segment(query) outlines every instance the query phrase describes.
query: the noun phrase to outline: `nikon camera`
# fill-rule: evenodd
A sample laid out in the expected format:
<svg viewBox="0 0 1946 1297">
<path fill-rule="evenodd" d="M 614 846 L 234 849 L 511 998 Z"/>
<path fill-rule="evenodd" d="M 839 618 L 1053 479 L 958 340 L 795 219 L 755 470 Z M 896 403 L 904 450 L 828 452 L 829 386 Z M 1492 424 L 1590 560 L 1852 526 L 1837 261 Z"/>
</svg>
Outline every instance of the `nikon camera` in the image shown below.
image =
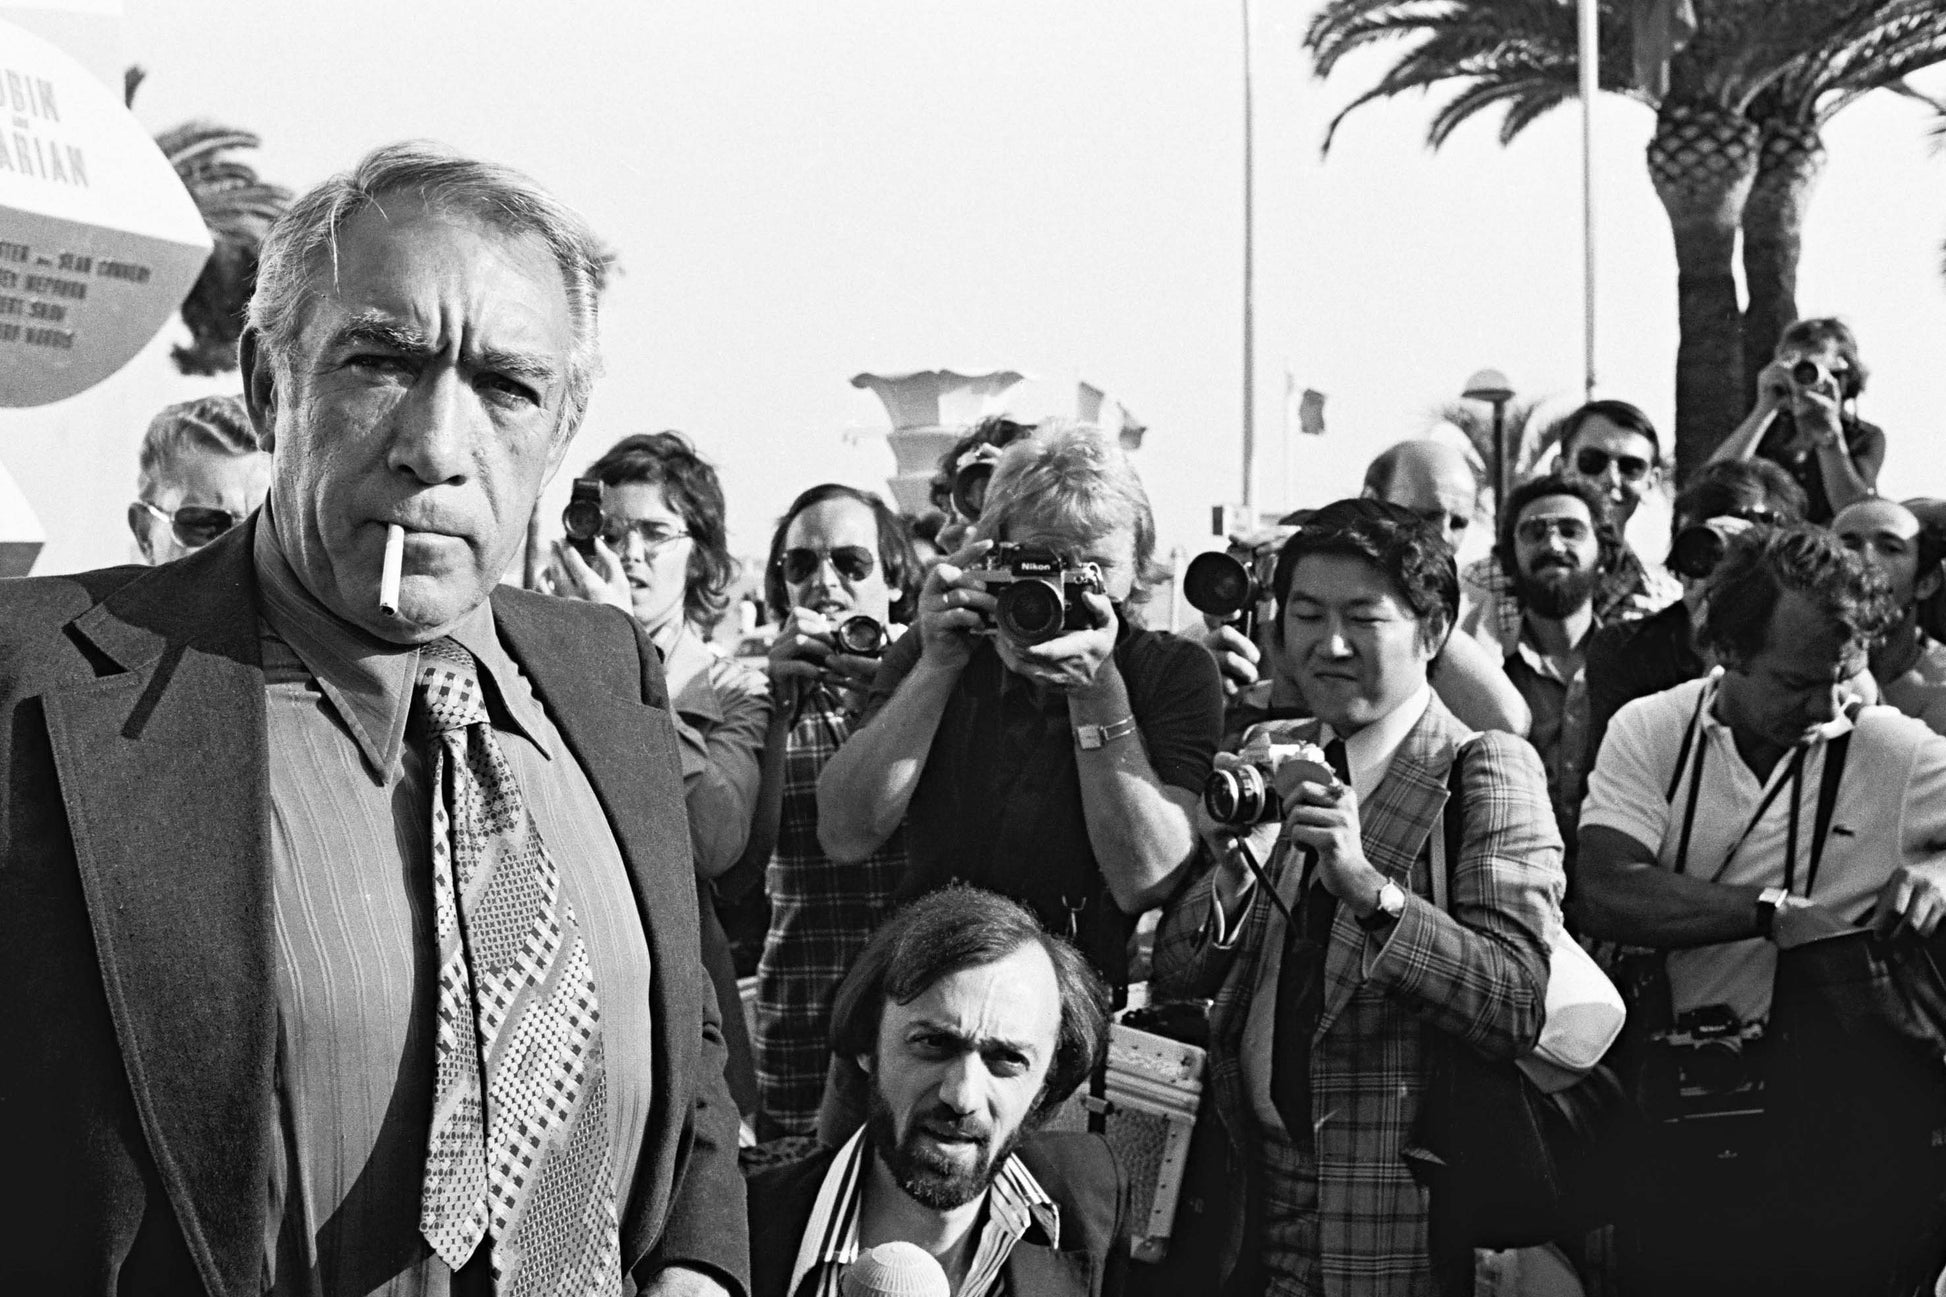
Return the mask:
<svg viewBox="0 0 1946 1297">
<path fill-rule="evenodd" d="M 1101 571 L 1094 563 L 1069 564 L 1049 550 L 1003 542 L 995 546 L 983 563 L 971 569 L 997 601 L 991 616 L 992 626 L 1016 644 L 1031 645 L 1045 642 L 1070 631 L 1092 627 L 1092 614 L 1081 596 L 1085 592 L 1101 593 L 1104 587 Z"/>
</svg>

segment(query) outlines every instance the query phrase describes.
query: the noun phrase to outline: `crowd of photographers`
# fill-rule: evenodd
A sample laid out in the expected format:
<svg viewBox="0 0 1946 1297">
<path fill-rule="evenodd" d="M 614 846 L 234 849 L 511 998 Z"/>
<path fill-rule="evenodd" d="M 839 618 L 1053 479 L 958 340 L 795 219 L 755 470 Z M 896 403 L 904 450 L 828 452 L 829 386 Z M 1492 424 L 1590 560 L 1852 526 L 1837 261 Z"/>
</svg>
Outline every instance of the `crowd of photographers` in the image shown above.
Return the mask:
<svg viewBox="0 0 1946 1297">
<path fill-rule="evenodd" d="M 1205 621 L 1180 635 L 1148 628 L 1142 609 L 1158 573 L 1154 516 L 1136 472 L 1112 441 L 1083 425 L 986 420 L 941 461 L 933 517 L 916 527 L 869 492 L 831 483 L 804 490 L 775 524 L 762 573 L 762 605 L 775 630 L 762 668 L 709 643 L 735 583 L 721 484 L 705 456 L 675 432 L 626 437 L 583 473 L 540 581 L 553 594 L 628 610 L 661 653 L 676 727 L 705 939 L 747 1138 L 774 1160 L 848 1146 L 879 1093 L 833 1034 L 832 997 L 889 918 L 916 899 L 965 883 L 1009 898 L 1081 955 L 1118 1005 L 1132 981 L 1201 1006 L 1210 1061 L 1198 1161 L 1206 1180 L 1185 1193 L 1166 1290 L 1291 1293 L 1461 1293 L 1495 1281 L 1463 1219 L 1441 1208 L 1426 1111 L 1456 1048 L 1501 1061 L 1530 1055 L 1542 1039 L 1562 932 L 1578 937 L 1628 995 L 1629 1025 L 1611 1055 L 1640 1124 L 1598 1213 L 1548 1243 L 1586 1291 L 1921 1293 L 1946 1262 L 1946 1119 L 1921 1049 L 1847 1032 L 1835 1004 L 1946 914 L 1945 505 L 1878 495 L 1885 434 L 1855 414 L 1867 372 L 1843 323 L 1811 319 L 1786 331 L 1747 420 L 1675 495 L 1667 560 L 1636 554 L 1623 535 L 1638 505 L 1661 488 L 1665 449 L 1648 417 L 1625 401 L 1593 401 L 1565 419 L 1551 468 L 1508 492 L 1489 556 L 1462 567 L 1454 557 L 1481 505 L 1474 469 L 1444 442 L 1406 441 L 1375 459 L 1361 492 L 1194 561 L 1179 577 Z M 210 398 L 165 410 L 145 438 L 131 530 L 152 563 L 205 543 L 260 504 L 269 474 L 240 403 Z M 1137 920 L 1160 909 L 1151 965 Z"/>
</svg>

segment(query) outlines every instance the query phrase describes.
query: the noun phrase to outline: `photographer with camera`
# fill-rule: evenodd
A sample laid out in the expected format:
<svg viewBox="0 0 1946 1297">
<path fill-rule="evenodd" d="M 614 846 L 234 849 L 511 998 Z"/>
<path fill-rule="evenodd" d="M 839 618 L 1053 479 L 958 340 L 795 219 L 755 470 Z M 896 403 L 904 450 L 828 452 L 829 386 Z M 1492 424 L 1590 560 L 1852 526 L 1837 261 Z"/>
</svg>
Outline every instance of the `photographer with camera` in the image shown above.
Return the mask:
<svg viewBox="0 0 1946 1297">
<path fill-rule="evenodd" d="M 817 781 L 826 764 L 850 739 L 885 647 L 911 620 L 923 574 L 904 522 L 878 496 L 838 483 L 811 487 L 794 499 L 773 532 L 764 577 L 765 602 L 780 628 L 768 655 L 774 707 L 750 852 L 762 859 L 769 904 L 768 930 L 757 970 L 755 1037 L 761 1109 L 757 1132 L 761 1140 L 813 1134 L 826 1073 L 831 992 L 887 914 L 906 867 L 903 837 L 898 831 L 862 860 L 840 861 L 827 857 L 818 841 Z"/>
<path fill-rule="evenodd" d="M 583 542 L 593 551 L 589 558 L 569 540 L 557 542 L 547 577 L 555 594 L 618 607 L 634 616 L 661 654 L 675 721 L 694 866 L 704 900 L 704 924 L 719 927 L 754 878 L 722 880 L 745 853 L 758 796 L 760 756 L 771 718 L 770 688 L 763 674 L 711 649 L 704 637 L 726 608 L 736 564 L 728 552 L 724 496 L 715 470 L 679 432 L 626 436 L 592 465 L 581 481 L 599 482 L 599 533 Z M 757 1096 L 754 1066 L 727 942 L 705 942 L 731 1056 L 729 1074 L 739 1108 L 747 1118 L 755 1113 Z"/>
<path fill-rule="evenodd" d="M 1602 626 L 1587 643 L 1586 664 L 1589 716 L 1584 770 L 1592 768 L 1608 725 L 1623 704 L 1704 676 L 1709 669 L 1699 637 L 1709 576 L 1722 556 L 1727 537 L 1759 521 L 1781 524 L 1803 521 L 1804 493 L 1783 470 L 1766 460 L 1729 460 L 1704 465 L 1674 500 L 1668 569 L 1682 585 L 1680 599 L 1646 617 Z"/>
<path fill-rule="evenodd" d="M 1782 333 L 1774 358 L 1758 375 L 1756 402 L 1745 420 L 1715 449 L 1710 462 L 1761 457 L 1779 465 L 1798 483 L 1807 497 L 1806 520 L 1819 525 L 1829 524 L 1838 509 L 1874 494 L 1887 447 L 1883 430 L 1858 418 L 1856 404 L 1870 373 L 1861 359 L 1855 334 L 1837 318 L 1814 318 L 1794 322 Z"/>
<path fill-rule="evenodd" d="M 1774 1013 L 1804 1013 L 1806 960 L 1866 953 L 1864 924 L 1887 936 L 1930 937 L 1946 907 L 1946 741 L 1890 707 L 1859 705 L 1851 683 L 1893 615 L 1885 581 L 1827 531 L 1806 526 L 1758 526 L 1733 534 L 1709 579 L 1701 640 L 1723 670 L 1622 707 L 1601 746 L 1581 816 L 1576 911 L 1586 934 L 1664 953 L 1667 979 L 1637 979 L 1632 1026 L 1651 1037 L 1638 1056 L 1643 1104 L 1661 1121 L 1642 1158 L 1638 1208 L 1623 1226 L 1624 1266 L 1638 1293 L 1898 1292 L 1930 1263 L 1913 1251 L 1939 1223 L 1931 1135 L 1871 1142 L 1877 1165 L 1863 1171 L 1783 1122 L 1803 1116 L 1783 1101 L 1864 1056 L 1864 1039 L 1815 1053 L 1777 1051 L 1793 1036 L 1766 1032 Z M 1816 1106 L 1815 1123 L 1835 1131 L 1895 1109 L 1891 1073 L 1874 1067 L 1846 1077 L 1851 1092 Z M 1919 1071 L 1937 1075 L 1936 1056 Z"/>
<path fill-rule="evenodd" d="M 888 651 L 874 687 L 874 717 L 828 762 L 818 788 L 819 838 L 833 860 L 858 860 L 876 850 L 904 824 L 911 869 L 901 895 L 916 896 L 958 878 L 1021 900 L 1052 931 L 1071 938 L 1113 985 L 1126 983 L 1126 947 L 1135 916 L 1167 899 L 1196 853 L 1191 817 L 1216 747 L 1222 704 L 1214 663 L 1199 646 L 1134 623 L 1154 557 L 1155 529 L 1148 499 L 1132 466 L 1111 439 L 1085 425 L 1046 426 L 1002 454 L 974 540 L 932 570 L 921 593 L 916 629 Z"/>
<path fill-rule="evenodd" d="M 1211 863 L 1170 903 L 1157 937 L 1152 993 L 1159 999 L 1211 998 L 1209 1088 L 1224 1145 L 1206 1183 L 1185 1190 L 1205 1206 L 1178 1219 L 1176 1240 L 1187 1258 L 1210 1253 L 1212 1273 L 1182 1280 L 1184 1292 L 1367 1294 L 1471 1291 L 1471 1248 L 1432 1238 L 1428 1202 L 1407 1156 L 1439 1052 L 1462 1043 L 1496 1060 L 1531 1050 L 1542 1026 L 1550 935 L 1560 923 L 1561 845 L 1539 760 L 1525 741 L 1501 732 L 1473 733 L 1432 694 L 1427 672 L 1458 613 L 1458 580 L 1452 553 L 1434 527 L 1403 508 L 1361 498 L 1329 504 L 1297 528 L 1275 568 L 1277 670 L 1299 684 L 1317 718 L 1260 726 L 1209 781 Z M 1451 880 L 1447 907 L 1432 902 L 1436 867 Z"/>
</svg>

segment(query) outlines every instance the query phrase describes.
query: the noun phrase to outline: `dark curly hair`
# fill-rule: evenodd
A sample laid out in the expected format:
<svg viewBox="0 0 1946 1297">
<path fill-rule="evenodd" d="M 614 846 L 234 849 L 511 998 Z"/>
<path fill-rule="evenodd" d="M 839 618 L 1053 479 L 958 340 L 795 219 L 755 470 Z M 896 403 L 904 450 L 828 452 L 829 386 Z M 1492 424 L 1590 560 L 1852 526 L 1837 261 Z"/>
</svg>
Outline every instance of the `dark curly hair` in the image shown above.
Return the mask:
<svg viewBox="0 0 1946 1297">
<path fill-rule="evenodd" d="M 1054 1054 L 1031 1116 L 1040 1117 L 1067 1099 L 1092 1071 L 1107 1043 L 1109 997 L 1101 978 L 1073 945 L 1045 931 L 1030 911 L 1012 899 L 968 885 L 954 884 L 916 899 L 879 926 L 834 993 L 829 1040 L 834 1053 L 845 1062 L 876 1053 L 880 1022 L 887 1003 L 909 1004 L 941 979 L 963 970 L 994 963 L 1029 945 L 1039 945 L 1054 965 L 1062 1015 Z"/>
<path fill-rule="evenodd" d="M 915 616 L 919 591 L 926 574 L 915 549 L 908 522 L 873 493 L 837 483 L 824 483 L 801 492 L 781 516 L 772 535 L 764 571 L 764 598 L 771 617 L 780 624 L 790 614 L 791 600 L 782 572 L 782 556 L 791 522 L 807 510 L 830 499 L 848 499 L 867 507 L 875 518 L 878 539 L 877 556 L 892 597 L 887 615 L 894 624 L 907 624 Z"/>
<path fill-rule="evenodd" d="M 677 431 L 626 436 L 591 465 L 584 476 L 594 477 L 610 488 L 639 483 L 661 486 L 670 505 L 680 514 L 693 543 L 685 581 L 684 604 L 686 618 L 707 631 L 714 627 L 728 605 L 728 588 L 737 575 L 737 565 L 728 550 L 724 495 L 715 468 Z"/>
<path fill-rule="evenodd" d="M 1600 581 L 1606 584 L 1620 573 L 1625 548 L 1623 538 L 1615 526 L 1606 493 L 1587 481 L 1551 474 L 1526 480 L 1513 489 L 1501 514 L 1499 530 L 1493 554 L 1503 573 L 1514 582 L 1520 579 L 1515 533 L 1521 513 L 1536 500 L 1554 497 L 1571 497 L 1585 504 L 1592 521 L 1598 544 L 1597 574 Z"/>
<path fill-rule="evenodd" d="M 1765 648 L 1772 613 L 1785 592 L 1796 592 L 1842 627 L 1850 643 L 1864 647 L 1880 639 L 1897 619 L 1886 580 L 1826 529 L 1802 524 L 1781 526 L 1758 526 L 1732 537 L 1708 584 L 1708 610 L 1699 637 L 1727 664 L 1746 663 Z"/>
<path fill-rule="evenodd" d="M 1364 559 L 1385 574 L 1419 622 L 1423 641 L 1432 647 L 1443 643 L 1458 617 L 1459 585 L 1454 555 L 1437 529 L 1408 509 L 1371 498 L 1337 500 L 1316 511 L 1288 538 L 1279 553 L 1272 583 L 1280 611 L 1275 632 L 1280 643 L 1284 634 L 1283 610 L 1298 562 L 1307 555 L 1322 554 Z"/>
<path fill-rule="evenodd" d="M 1780 466 L 1767 459 L 1755 458 L 1717 461 L 1700 467 L 1672 502 L 1671 539 L 1685 527 L 1723 516 L 1745 516 L 1753 512 L 1768 512 L 1778 524 L 1802 522 L 1808 504 L 1803 489 Z"/>
</svg>

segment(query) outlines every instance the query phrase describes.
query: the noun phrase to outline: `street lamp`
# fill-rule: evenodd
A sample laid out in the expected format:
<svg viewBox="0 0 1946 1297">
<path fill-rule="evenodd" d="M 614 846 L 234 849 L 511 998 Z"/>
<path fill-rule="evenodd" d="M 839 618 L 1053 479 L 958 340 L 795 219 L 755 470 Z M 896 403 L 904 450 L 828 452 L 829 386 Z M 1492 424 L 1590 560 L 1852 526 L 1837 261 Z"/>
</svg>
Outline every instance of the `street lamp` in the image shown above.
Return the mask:
<svg viewBox="0 0 1946 1297">
<path fill-rule="evenodd" d="M 1494 369 L 1484 369 L 1473 374 L 1466 382 L 1462 398 L 1491 403 L 1493 410 L 1492 440 L 1493 461 L 1490 467 L 1495 493 L 1495 508 L 1496 520 L 1510 488 L 1510 466 L 1505 434 L 1504 409 L 1514 394 L 1506 375 Z"/>
</svg>

